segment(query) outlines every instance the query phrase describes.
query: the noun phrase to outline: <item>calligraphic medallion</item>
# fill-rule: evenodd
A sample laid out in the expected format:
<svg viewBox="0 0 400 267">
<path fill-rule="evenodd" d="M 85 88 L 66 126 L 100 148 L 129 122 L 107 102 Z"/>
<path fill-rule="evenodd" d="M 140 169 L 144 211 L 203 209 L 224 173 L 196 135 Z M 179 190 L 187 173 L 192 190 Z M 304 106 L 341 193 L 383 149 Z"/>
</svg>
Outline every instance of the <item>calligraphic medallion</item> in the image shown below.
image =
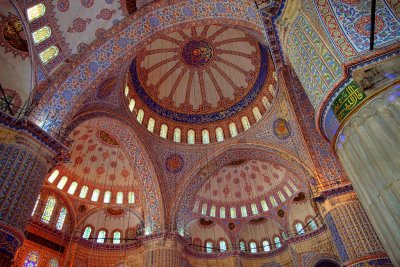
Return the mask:
<svg viewBox="0 0 400 267">
<path fill-rule="evenodd" d="M 351 81 L 336 98 L 333 102 L 332 106 L 331 106 L 334 113 L 338 121 L 342 122 L 352 110 L 360 104 L 367 96 L 361 90 L 357 83 L 355 81 Z"/>
</svg>

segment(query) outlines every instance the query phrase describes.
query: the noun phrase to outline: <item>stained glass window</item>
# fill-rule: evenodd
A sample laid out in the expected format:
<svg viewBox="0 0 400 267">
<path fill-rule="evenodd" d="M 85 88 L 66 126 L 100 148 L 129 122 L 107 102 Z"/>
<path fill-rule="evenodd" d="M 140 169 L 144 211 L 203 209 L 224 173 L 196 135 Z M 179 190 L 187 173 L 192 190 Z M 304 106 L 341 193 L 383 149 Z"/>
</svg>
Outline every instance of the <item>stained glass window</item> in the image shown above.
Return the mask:
<svg viewBox="0 0 400 267">
<path fill-rule="evenodd" d="M 155 121 L 154 118 L 150 117 L 152 118 L 149 118 L 149 120 L 147 126 L 148 131 L 153 132 L 154 132 L 155 125 Z"/>
<path fill-rule="evenodd" d="M 241 209 L 241 216 L 243 217 L 247 217 L 248 213 L 247 215 L 247 210 L 246 206 L 242 206 Z"/>
<path fill-rule="evenodd" d="M 123 192 L 117 192 L 116 199 L 116 203 L 119 204 L 123 204 Z"/>
<path fill-rule="evenodd" d="M 100 193 L 99 189 L 94 189 L 93 193 L 92 194 L 91 201 L 97 202 L 99 197 Z"/>
<path fill-rule="evenodd" d="M 269 90 L 272 95 L 275 96 L 275 89 L 273 85 L 271 83 L 269 86 Z"/>
<path fill-rule="evenodd" d="M 242 125 L 244 129 L 245 130 L 246 130 L 250 128 L 250 124 L 249 120 L 247 116 L 243 116 L 241 119 Z"/>
<path fill-rule="evenodd" d="M 121 238 L 121 232 L 117 231 L 116 230 L 113 234 L 113 243 L 116 244 L 120 244 Z"/>
<path fill-rule="evenodd" d="M 65 176 L 63 176 L 57 185 L 57 189 L 58 187 L 61 191 L 63 189 L 68 180 L 69 179 Z"/>
<path fill-rule="evenodd" d="M 239 244 L 240 249 L 241 251 L 245 251 L 246 250 L 246 246 L 244 241 L 240 241 Z"/>
<path fill-rule="evenodd" d="M 128 203 L 131 204 L 135 203 L 135 196 L 134 192 L 129 192 L 128 195 Z"/>
<path fill-rule="evenodd" d="M 60 213 L 57 221 L 56 228 L 56 229 L 61 230 L 63 226 L 67 213 L 67 209 L 64 207 L 62 207 L 60 211 Z"/>
<path fill-rule="evenodd" d="M 251 204 L 251 207 L 253 215 L 257 215 L 258 213 L 258 209 L 256 204 Z"/>
<path fill-rule="evenodd" d="M 137 121 L 141 124 L 143 120 L 144 116 L 144 111 L 141 109 L 139 109 L 137 116 Z"/>
<path fill-rule="evenodd" d="M 189 131 L 188 129 L 187 136 L 187 143 L 190 144 L 195 144 L 195 134 L 194 130 L 190 129 Z"/>
<path fill-rule="evenodd" d="M 260 204 L 261 202 L 261 206 L 263 210 L 264 211 L 268 211 L 268 206 L 265 200 L 261 200 Z"/>
<path fill-rule="evenodd" d="M 166 137 L 167 139 L 168 126 L 166 124 L 162 124 L 160 130 L 160 137 L 165 139 Z"/>
<path fill-rule="evenodd" d="M 232 122 L 232 123 L 229 124 L 229 129 L 231 137 L 234 137 L 238 135 L 236 124 Z"/>
<path fill-rule="evenodd" d="M 56 199 L 53 197 L 49 197 L 47 202 L 43 213 L 42 216 L 41 220 L 45 223 L 49 223 L 51 219 L 52 214 L 56 203 Z"/>
<path fill-rule="evenodd" d="M 254 107 L 252 111 L 253 113 L 253 115 L 256 120 L 257 121 L 261 119 L 262 117 L 261 113 L 258 107 Z"/>
<path fill-rule="evenodd" d="M 236 218 L 236 208 L 232 207 L 231 206 L 230 211 L 231 218 Z"/>
<path fill-rule="evenodd" d="M 41 17 L 45 14 L 46 9 L 44 4 L 42 3 L 41 3 L 27 9 L 27 13 L 28 21 L 31 22 L 36 19 L 40 18 Z"/>
<path fill-rule="evenodd" d="M 97 243 L 104 243 L 105 241 L 106 235 L 106 231 L 104 230 L 100 230 L 102 231 L 99 231 L 97 238 Z"/>
<path fill-rule="evenodd" d="M 282 245 L 279 237 L 277 235 L 274 239 L 274 241 L 276 248 L 280 248 Z"/>
<path fill-rule="evenodd" d="M 255 242 L 250 242 L 249 246 L 250 248 L 250 252 L 252 253 L 256 253 L 257 251 L 257 246 Z"/>
<path fill-rule="evenodd" d="M 54 170 L 53 172 L 48 179 L 49 182 L 52 183 L 53 183 L 58 176 L 59 175 L 59 171 L 58 170 Z"/>
<path fill-rule="evenodd" d="M 31 214 L 32 217 L 35 213 L 35 212 L 40 200 L 40 195 L 39 195 L 35 203 L 34 208 Z"/>
<path fill-rule="evenodd" d="M 128 96 L 129 92 L 129 86 L 127 85 L 126 84 L 124 90 L 125 96 Z"/>
<path fill-rule="evenodd" d="M 51 33 L 51 31 L 50 27 L 46 26 L 43 27 L 32 33 L 33 39 L 35 44 L 37 44 L 41 42 L 50 37 Z"/>
<path fill-rule="evenodd" d="M 270 103 L 267 97 L 265 96 L 263 97 L 262 98 L 262 102 L 266 110 L 267 109 L 268 109 L 270 105 Z"/>
<path fill-rule="evenodd" d="M 215 206 L 211 206 L 210 212 L 210 216 L 213 217 L 215 217 L 216 211 L 216 207 Z"/>
<path fill-rule="evenodd" d="M 220 142 L 224 141 L 224 136 L 223 129 L 221 127 L 217 127 L 215 131 L 216 133 L 216 138 L 217 142 Z"/>
<path fill-rule="evenodd" d="M 266 252 L 270 251 L 270 246 L 268 241 L 266 240 L 265 239 L 262 243 L 264 252 Z"/>
<path fill-rule="evenodd" d="M 75 182 L 72 182 L 67 192 L 69 194 L 73 195 L 75 192 L 77 188 L 78 184 L 78 183 L 74 181 Z"/>
<path fill-rule="evenodd" d="M 274 197 L 275 196 L 270 196 L 270 200 L 273 207 L 279 206 L 278 205 L 278 204 Z"/>
<path fill-rule="evenodd" d="M 110 191 L 106 191 L 104 194 L 103 202 L 106 203 L 110 203 L 111 199 L 111 193 Z"/>
<path fill-rule="evenodd" d="M 39 253 L 31 250 L 25 259 L 23 267 L 38 267 L 39 259 Z"/>
<path fill-rule="evenodd" d="M 225 218 L 225 207 L 220 207 L 220 218 Z"/>
<path fill-rule="evenodd" d="M 202 206 L 201 214 L 204 215 L 208 214 L 207 213 L 207 205 L 205 202 Z"/>
<path fill-rule="evenodd" d="M 312 231 L 316 230 L 317 228 L 317 226 L 314 220 L 313 219 L 309 219 L 308 222 L 308 224 Z"/>
<path fill-rule="evenodd" d="M 221 252 L 226 252 L 227 250 L 227 248 L 226 241 L 222 240 L 219 242 L 219 247 Z"/>
<path fill-rule="evenodd" d="M 135 106 L 135 101 L 132 97 L 132 99 L 130 99 L 129 104 L 129 108 L 131 112 L 132 112 Z"/>
<path fill-rule="evenodd" d="M 212 253 L 213 249 L 213 242 L 209 241 L 207 241 L 206 244 L 206 252 L 208 253 Z"/>
<path fill-rule="evenodd" d="M 298 235 L 304 234 L 304 229 L 302 224 L 300 223 L 296 223 L 295 225 L 296 231 Z"/>
<path fill-rule="evenodd" d="M 291 186 L 294 191 L 298 190 L 297 189 L 297 188 L 291 180 L 288 180 L 289 185 Z"/>
<path fill-rule="evenodd" d="M 51 259 L 49 263 L 49 267 L 58 267 L 59 265 L 58 266 L 58 261 L 55 259 Z"/>
<path fill-rule="evenodd" d="M 39 54 L 40 60 L 41 58 L 42 63 L 46 64 L 48 62 L 52 59 L 56 57 L 59 53 L 59 50 L 57 46 L 52 45 L 40 53 Z"/>
<path fill-rule="evenodd" d="M 197 199 L 194 205 L 193 212 L 198 212 L 199 205 L 199 201 Z"/>
<path fill-rule="evenodd" d="M 208 144 L 210 143 L 209 132 L 207 129 L 203 129 L 202 132 L 202 143 L 204 144 Z"/>
<path fill-rule="evenodd" d="M 88 191 L 89 187 L 88 189 L 88 186 L 83 186 L 81 189 L 79 196 L 81 198 L 86 198 Z"/>
<path fill-rule="evenodd" d="M 181 129 L 179 128 L 175 128 L 174 131 L 173 141 L 179 143 L 181 142 Z"/>
<path fill-rule="evenodd" d="M 286 201 L 286 199 L 282 192 L 281 191 L 277 191 L 279 192 L 277 193 L 281 201 L 282 202 Z"/>
<path fill-rule="evenodd" d="M 290 197 L 292 194 L 292 193 L 289 188 L 285 185 L 284 188 L 285 193 Z"/>
<path fill-rule="evenodd" d="M 85 239 L 89 239 L 90 235 L 91 235 L 92 229 L 90 226 L 87 226 L 85 229 L 82 237 Z"/>
</svg>

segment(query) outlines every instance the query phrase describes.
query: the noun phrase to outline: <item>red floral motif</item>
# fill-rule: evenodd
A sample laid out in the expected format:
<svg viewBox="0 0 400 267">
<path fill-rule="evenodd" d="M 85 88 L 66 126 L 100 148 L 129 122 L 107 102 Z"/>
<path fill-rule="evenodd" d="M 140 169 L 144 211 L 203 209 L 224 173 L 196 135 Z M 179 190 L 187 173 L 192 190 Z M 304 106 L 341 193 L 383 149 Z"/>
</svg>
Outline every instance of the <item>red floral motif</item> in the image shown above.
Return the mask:
<svg viewBox="0 0 400 267">
<path fill-rule="evenodd" d="M 100 12 L 96 17 L 98 19 L 108 20 L 111 19 L 112 15 L 116 12 L 115 10 L 111 10 L 107 8 L 103 8 Z"/>
<path fill-rule="evenodd" d="M 91 170 L 90 167 L 85 167 L 83 170 L 84 175 L 85 174 L 88 174 L 90 171 Z"/>
<path fill-rule="evenodd" d="M 97 157 L 93 155 L 93 156 L 90 157 L 90 159 L 92 162 L 96 162 L 97 161 Z"/>
<path fill-rule="evenodd" d="M 101 166 L 97 168 L 96 171 L 98 175 L 102 175 L 105 171 L 105 168 L 102 166 Z"/>
<path fill-rule="evenodd" d="M 129 175 L 129 171 L 125 169 L 121 171 L 121 175 L 124 177 L 128 177 Z"/>
</svg>

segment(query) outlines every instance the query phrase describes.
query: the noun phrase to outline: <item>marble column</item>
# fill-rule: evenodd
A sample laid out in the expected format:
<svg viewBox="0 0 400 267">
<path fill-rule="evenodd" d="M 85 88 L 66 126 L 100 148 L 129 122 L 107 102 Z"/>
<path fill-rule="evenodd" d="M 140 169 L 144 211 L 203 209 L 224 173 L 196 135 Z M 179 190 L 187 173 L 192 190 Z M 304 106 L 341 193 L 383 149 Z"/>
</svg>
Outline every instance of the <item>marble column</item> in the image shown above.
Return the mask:
<svg viewBox="0 0 400 267">
<path fill-rule="evenodd" d="M 145 265 L 143 266 L 152 267 L 182 267 L 182 251 L 183 247 L 181 243 L 176 239 L 157 238 L 146 242 L 145 247 L 144 259 Z"/>
<path fill-rule="evenodd" d="M 400 149 L 400 84 L 397 85 L 365 102 L 345 123 L 338 134 L 335 147 L 339 158 L 352 183 L 354 188 L 386 251 L 395 266 L 400 266 Z"/>
<path fill-rule="evenodd" d="M 335 245 L 343 266 L 392 266 L 392 265 L 368 217 L 356 195 L 353 191 L 327 198 L 322 205 L 322 213 L 326 220 L 327 225 L 331 233 Z"/>
<path fill-rule="evenodd" d="M 30 218 L 36 200 L 42 186 L 43 180 L 52 164 L 53 152 L 36 139 L 29 134 L 23 131 L 15 131 L 5 127 L 0 126 L 0 229 L 0 265 L 5 267 L 10 266 L 14 255 L 19 246 L 21 246 L 25 238 L 23 232 Z"/>
</svg>

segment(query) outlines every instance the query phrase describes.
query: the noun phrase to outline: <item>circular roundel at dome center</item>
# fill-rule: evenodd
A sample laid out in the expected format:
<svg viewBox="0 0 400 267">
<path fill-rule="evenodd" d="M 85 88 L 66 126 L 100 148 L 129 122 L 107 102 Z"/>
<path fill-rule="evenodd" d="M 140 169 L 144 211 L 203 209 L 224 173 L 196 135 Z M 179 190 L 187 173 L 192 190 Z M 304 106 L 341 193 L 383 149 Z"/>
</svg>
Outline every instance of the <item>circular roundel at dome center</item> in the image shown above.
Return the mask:
<svg viewBox="0 0 400 267">
<path fill-rule="evenodd" d="M 213 55 L 213 51 L 212 47 L 207 41 L 201 40 L 191 40 L 183 46 L 182 51 L 182 60 L 187 64 L 191 66 L 200 67 L 201 67 L 207 64 L 211 61 Z"/>
</svg>

